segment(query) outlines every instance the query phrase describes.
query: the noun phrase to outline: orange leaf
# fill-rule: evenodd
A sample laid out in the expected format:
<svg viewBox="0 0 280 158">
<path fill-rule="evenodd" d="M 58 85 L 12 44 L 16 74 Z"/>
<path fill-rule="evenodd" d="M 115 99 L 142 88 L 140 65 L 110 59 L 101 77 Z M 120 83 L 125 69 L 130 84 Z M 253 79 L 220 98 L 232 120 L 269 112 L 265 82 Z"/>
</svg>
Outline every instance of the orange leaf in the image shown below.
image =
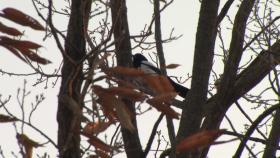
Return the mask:
<svg viewBox="0 0 280 158">
<path fill-rule="evenodd" d="M 88 135 L 97 134 L 98 134 L 106 130 L 113 122 L 109 121 L 107 122 L 93 122 L 87 123 L 87 125 L 83 128 L 83 132 Z"/>
<path fill-rule="evenodd" d="M 104 114 L 110 121 L 114 121 L 117 117 L 117 115 L 114 109 L 114 106 L 111 100 L 109 99 L 107 99 L 112 97 L 114 96 L 104 94 L 104 95 L 99 96 L 98 100 L 97 98 L 97 104 L 98 102 L 101 106 Z"/>
<path fill-rule="evenodd" d="M 26 158 L 32 158 L 32 152 L 34 147 L 36 148 L 40 146 L 43 146 L 38 143 L 34 141 L 24 134 L 19 134 L 17 133 L 16 137 L 19 143 L 23 145 L 25 149 L 25 152 Z"/>
<path fill-rule="evenodd" d="M 110 153 L 107 153 L 101 150 L 97 150 L 95 151 L 98 157 L 99 158 L 109 158 L 112 157 L 108 154 Z"/>
<path fill-rule="evenodd" d="M 145 93 L 138 92 L 130 88 L 122 87 L 112 87 L 108 89 L 105 90 L 109 93 L 109 94 L 122 96 L 134 101 L 142 101 L 147 97 L 143 94 Z"/>
<path fill-rule="evenodd" d="M 0 121 L 1 123 L 12 122 L 18 121 L 18 119 L 13 117 L 1 114 L 0 115 Z"/>
<path fill-rule="evenodd" d="M 31 139 L 27 136 L 24 134 L 17 134 L 17 136 L 16 136 L 18 140 L 20 143 L 21 144 L 25 146 L 29 146 L 36 147 L 43 146 L 41 145 L 37 142 L 35 142 L 35 141 Z"/>
<path fill-rule="evenodd" d="M 179 119 L 179 114 L 175 111 L 168 105 L 164 103 L 159 103 L 149 100 L 147 100 L 147 104 L 148 103 L 158 110 L 159 111 L 163 113 L 168 116 L 168 117 L 173 118 Z"/>
<path fill-rule="evenodd" d="M 110 77 L 107 78 L 115 82 L 120 86 L 127 87 L 127 88 L 136 89 L 136 87 L 132 84 L 124 80 L 112 78 Z"/>
<path fill-rule="evenodd" d="M 144 77 L 145 79 L 145 80 L 151 89 L 153 89 L 155 92 L 161 94 L 159 93 L 164 93 L 164 88 L 163 88 L 161 83 L 160 82 L 160 81 L 162 77 L 163 76 L 157 75 L 149 75 Z"/>
<path fill-rule="evenodd" d="M 168 64 L 170 65 L 166 65 L 165 68 L 169 69 L 173 69 L 178 67 L 179 66 L 181 65 L 177 64 Z"/>
<path fill-rule="evenodd" d="M 1 16 L 3 17 L 19 24 L 24 26 L 28 26 L 36 30 L 43 30 L 41 31 L 45 30 L 43 26 L 36 20 L 30 16 L 25 14 L 22 12 L 16 9 L 12 8 L 5 8 L 3 11 L 4 14 Z"/>
<path fill-rule="evenodd" d="M 98 102 L 101 106 L 104 114 L 110 121 L 114 121 L 117 117 L 117 115 L 114 109 L 114 104 L 110 98 L 113 98 L 114 96 L 109 94 L 105 92 L 105 89 L 100 86 L 96 85 L 94 85 L 93 87 L 92 85 L 93 91 L 96 95 L 98 95 L 99 98 L 97 100 L 97 104 Z"/>
<path fill-rule="evenodd" d="M 146 81 L 149 86 L 150 87 L 156 92 L 159 94 L 169 92 L 173 92 L 174 90 L 174 89 L 167 78 L 167 77 L 159 75 L 146 75 L 148 76 L 144 76 L 145 81 Z"/>
<path fill-rule="evenodd" d="M 166 103 L 169 103 L 172 99 L 176 97 L 177 93 L 175 92 L 167 92 L 169 93 L 164 93 L 156 96 L 150 99 L 148 99 L 150 103 L 159 104 L 164 103 L 162 102 Z"/>
<path fill-rule="evenodd" d="M 116 112 L 118 120 L 122 126 L 123 127 L 131 131 L 132 133 L 135 129 L 131 121 L 131 116 L 132 114 L 128 109 L 123 101 L 115 96 L 109 93 L 107 89 L 105 89 L 100 86 L 95 85 L 94 87 L 93 85 L 93 91 L 97 94 L 99 98 L 97 101 L 97 102 L 103 106 L 105 110 L 104 113 L 107 111 L 107 115 L 106 115 L 108 118 L 114 113 L 112 112 Z M 109 114 L 110 114 L 109 117 L 108 114 Z"/>
<path fill-rule="evenodd" d="M 120 122 L 121 126 L 125 128 L 131 132 L 134 132 L 135 130 L 135 128 L 132 122 L 131 117 L 131 113 L 127 108 L 125 104 L 122 100 L 115 97 L 113 97 L 111 98 L 114 103 L 114 107 L 115 107 L 119 122 Z"/>
<path fill-rule="evenodd" d="M 21 32 L 14 28 L 10 27 L 7 26 L 0 22 L 0 32 L 6 33 L 6 34 L 14 36 L 18 36 L 23 35 Z"/>
<path fill-rule="evenodd" d="M 117 66 L 119 67 L 108 68 L 105 72 L 106 74 L 106 72 L 119 74 L 120 75 L 124 75 L 133 77 L 137 77 L 146 75 L 143 71 L 138 69 L 125 67 Z"/>
<path fill-rule="evenodd" d="M 106 152 L 110 152 L 114 149 L 113 148 L 105 143 L 101 140 L 95 136 L 93 136 L 87 141 L 96 148 L 101 149 L 101 150 Z"/>
<path fill-rule="evenodd" d="M 185 151 L 195 150 L 195 149 L 204 147 L 209 145 L 213 143 L 214 141 L 215 140 L 225 132 L 225 129 L 220 129 L 222 130 L 208 130 L 202 131 L 198 133 L 192 135 L 188 137 L 183 140 L 178 144 L 177 144 L 176 148 L 176 152 L 178 153 L 187 152 Z"/>
</svg>

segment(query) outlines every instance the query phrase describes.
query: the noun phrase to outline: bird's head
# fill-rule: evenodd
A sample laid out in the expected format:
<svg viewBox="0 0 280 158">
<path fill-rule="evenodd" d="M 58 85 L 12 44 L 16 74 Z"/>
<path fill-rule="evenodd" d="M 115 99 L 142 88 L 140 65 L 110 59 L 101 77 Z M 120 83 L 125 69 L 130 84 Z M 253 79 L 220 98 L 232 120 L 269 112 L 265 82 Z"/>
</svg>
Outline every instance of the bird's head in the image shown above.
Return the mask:
<svg viewBox="0 0 280 158">
<path fill-rule="evenodd" d="M 141 54 L 139 53 L 137 53 L 133 55 L 133 67 L 137 68 L 141 66 L 141 64 L 143 61 L 147 61 L 146 57 L 145 57 Z"/>
</svg>

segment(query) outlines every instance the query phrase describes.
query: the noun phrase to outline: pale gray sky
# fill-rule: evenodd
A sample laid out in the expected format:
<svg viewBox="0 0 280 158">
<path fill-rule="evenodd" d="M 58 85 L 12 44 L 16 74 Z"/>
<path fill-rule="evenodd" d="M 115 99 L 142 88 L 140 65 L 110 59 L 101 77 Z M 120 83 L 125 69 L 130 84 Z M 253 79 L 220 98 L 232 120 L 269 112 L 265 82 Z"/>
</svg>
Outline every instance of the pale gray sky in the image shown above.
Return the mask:
<svg viewBox="0 0 280 158">
<path fill-rule="evenodd" d="M 174 35 L 184 35 L 178 40 L 164 45 L 164 50 L 167 64 L 172 63 L 176 63 L 182 65 L 176 69 L 167 71 L 170 75 L 186 77 L 187 73 L 191 74 L 192 66 L 193 52 L 195 40 L 195 36 L 199 10 L 199 2 L 195 1 L 175 0 L 173 4 L 162 14 L 162 25 L 163 37 L 167 37 L 172 29 L 175 28 Z M 56 114 L 57 98 L 59 83 L 54 89 L 49 82 L 48 89 L 44 89 L 44 84 L 37 87 L 32 87 L 36 78 L 24 77 L 12 77 L 5 75 L 0 77 L 0 93 L 4 99 L 9 95 L 13 95 L 11 101 L 8 105 L 12 110 L 20 116 L 16 99 L 16 95 L 17 89 L 23 86 L 24 79 L 28 79 L 27 88 L 32 93 L 28 98 L 26 106 L 35 100 L 34 95 L 44 93 L 46 98 L 33 117 L 33 121 L 36 126 L 46 132 L 52 138 L 56 141 L 57 128 L 56 125 Z M 137 34 L 144 28 L 144 24 L 149 24 L 153 9 L 149 0 L 142 1 L 136 0 L 127 0 L 128 16 L 129 20 L 130 32 L 133 35 Z M 34 41 L 45 46 L 39 50 L 41 55 L 52 61 L 52 64 L 43 67 L 45 71 L 51 73 L 60 64 L 61 56 L 53 40 L 49 39 L 42 41 L 44 33 L 31 30 L 28 28 L 18 26 L 19 29 L 26 32 L 23 38 Z M 28 66 L 12 54 L 0 47 L 1 54 L 0 63 L 0 69 L 10 72 L 21 73 L 27 73 L 34 72 Z M 14 129 L 11 124 L 0 124 L 1 135 L 0 136 L 0 145 L 6 155 L 10 155 L 10 151 L 14 149 L 16 142 Z M 140 117 L 138 125 L 143 147 L 146 143 L 151 130 L 147 130 L 153 126 L 153 120 L 157 119 L 159 112 L 149 112 Z M 0 3 L 0 10 L 6 7 L 12 7 L 21 10 L 42 22 L 35 12 L 31 2 L 24 0 L 2 0 Z M 235 152 L 235 148 L 238 141 L 230 143 L 219 145 L 212 147 L 209 154 L 209 158 L 223 158 L 231 155 Z M 67 24 L 67 20 L 60 17 L 55 17 L 54 24 L 61 29 L 66 29 Z M 33 130 L 26 128 L 26 134 L 30 135 L 35 140 L 42 142 L 41 136 Z M 57 154 L 54 149 L 41 148 L 33 150 L 41 154 L 46 150 L 51 151 L 47 153 L 53 157 Z M 240 125 L 239 129 L 243 128 L 244 119 L 238 118 L 236 120 Z M 234 108 L 232 108 L 229 117 L 235 117 L 236 115 Z M 62 6 L 63 1 L 55 1 L 56 4 Z M 228 123 L 223 123 L 222 128 L 228 128 Z M 190 80 L 184 85 L 190 87 Z M 160 126 L 165 127 L 165 121 L 163 121 Z M 7 24 L 13 24 L 8 21 L 3 20 Z M 222 66 L 216 65 L 221 71 Z M 177 121 L 174 126 L 179 126 Z M 229 139 L 222 137 L 221 140 Z M 119 155 L 118 157 L 123 157 L 123 155 Z M 49 81 L 53 82 L 54 80 Z"/>
</svg>

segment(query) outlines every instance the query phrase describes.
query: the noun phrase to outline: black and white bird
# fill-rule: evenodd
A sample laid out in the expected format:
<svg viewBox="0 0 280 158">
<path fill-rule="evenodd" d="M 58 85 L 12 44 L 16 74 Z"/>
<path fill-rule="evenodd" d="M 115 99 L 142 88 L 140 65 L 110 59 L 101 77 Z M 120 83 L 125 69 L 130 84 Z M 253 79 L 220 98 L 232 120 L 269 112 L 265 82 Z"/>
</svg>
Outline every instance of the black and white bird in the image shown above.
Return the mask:
<svg viewBox="0 0 280 158">
<path fill-rule="evenodd" d="M 134 68 L 138 68 L 145 72 L 145 73 L 150 74 L 161 74 L 161 71 L 151 63 L 148 61 L 146 57 L 139 53 L 137 53 L 133 55 L 133 66 Z M 179 84 L 174 81 L 168 76 L 167 77 L 171 84 L 174 88 L 178 95 L 184 98 L 189 90 L 189 89 Z"/>
</svg>

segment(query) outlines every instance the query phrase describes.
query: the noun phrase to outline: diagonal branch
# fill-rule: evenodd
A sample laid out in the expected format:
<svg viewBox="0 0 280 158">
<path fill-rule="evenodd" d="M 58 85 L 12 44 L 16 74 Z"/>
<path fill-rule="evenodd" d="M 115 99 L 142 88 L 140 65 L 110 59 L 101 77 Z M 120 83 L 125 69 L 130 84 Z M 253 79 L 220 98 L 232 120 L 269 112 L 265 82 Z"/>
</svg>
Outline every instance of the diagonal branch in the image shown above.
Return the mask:
<svg viewBox="0 0 280 158">
<path fill-rule="evenodd" d="M 224 70 L 223 77 L 221 78 L 221 82 L 217 92 L 219 97 L 220 97 L 220 106 L 227 106 L 223 104 L 230 96 L 231 98 L 231 87 L 233 87 L 237 74 L 239 63 L 241 59 L 241 57 L 243 53 L 243 46 L 247 20 L 250 14 L 255 2 L 255 0 L 247 0 L 242 2 L 238 11 L 236 15 L 232 32 L 232 37 L 229 50 L 229 56 L 226 62 Z"/>
<path fill-rule="evenodd" d="M 160 67 L 161 71 L 164 75 L 168 75 L 167 74 L 165 66 L 165 61 L 163 49 L 162 43 L 161 26 L 160 8 L 160 0 L 154 0 L 154 10 L 155 28 L 155 34 L 156 48 L 158 55 L 160 63 Z M 167 125 L 168 132 L 171 145 L 171 149 L 172 149 L 170 157 L 175 157 L 175 134 L 174 125 L 172 121 L 172 118 L 166 117 Z"/>
<path fill-rule="evenodd" d="M 162 113 L 157 120 L 154 125 L 150 136 L 148 142 L 144 151 L 144 157 L 147 157 L 149 151 L 150 151 L 155 135 L 156 135 L 157 129 L 160 123 L 164 116 L 164 114 Z"/>
<path fill-rule="evenodd" d="M 268 141 L 268 142 L 264 151 L 263 158 L 268 158 L 275 157 L 276 155 L 276 151 L 278 150 L 278 146 L 280 138 L 280 110 L 278 109 L 277 108 L 275 115 L 274 114 L 274 119 L 272 123 L 272 126 Z"/>
<path fill-rule="evenodd" d="M 224 18 L 228 12 L 228 10 L 229 10 L 231 6 L 234 1 L 235 0 L 228 0 L 223 7 L 219 14 L 217 18 L 217 27 L 219 25 Z"/>
<path fill-rule="evenodd" d="M 241 155 L 244 148 L 246 144 L 249 139 L 250 136 L 254 131 L 257 127 L 260 122 L 264 120 L 263 119 L 269 115 L 270 115 L 276 110 L 280 108 L 280 105 L 278 104 L 276 105 L 275 105 L 271 107 L 265 111 L 260 115 L 259 116 L 253 123 L 247 131 L 244 138 L 242 140 L 234 156 L 232 157 L 237 158 L 239 158 Z"/>
</svg>

